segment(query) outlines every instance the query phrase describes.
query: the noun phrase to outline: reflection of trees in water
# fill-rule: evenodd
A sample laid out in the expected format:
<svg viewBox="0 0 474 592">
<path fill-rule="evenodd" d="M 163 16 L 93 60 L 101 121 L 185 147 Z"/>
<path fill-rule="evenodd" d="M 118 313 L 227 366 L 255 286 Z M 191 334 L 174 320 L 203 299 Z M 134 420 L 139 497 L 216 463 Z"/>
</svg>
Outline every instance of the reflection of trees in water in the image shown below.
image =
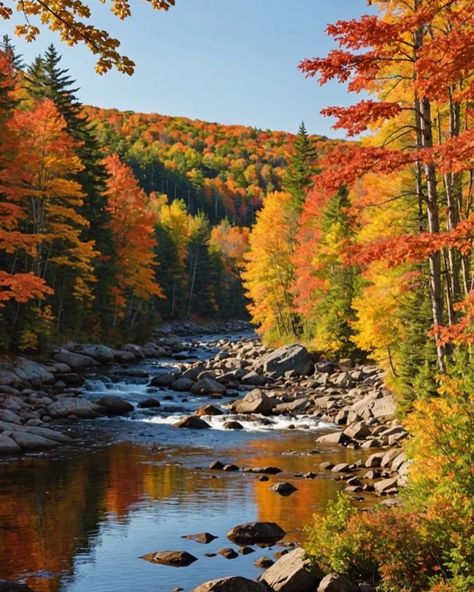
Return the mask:
<svg viewBox="0 0 474 592">
<path fill-rule="evenodd" d="M 196 473 L 176 464 L 163 465 L 163 454 L 150 452 L 126 443 L 97 450 L 74 454 L 65 459 L 24 459 L 2 465 L 0 472 L 2 486 L 0 490 L 0 578 L 15 579 L 42 571 L 52 573 L 48 578 L 28 577 L 28 582 L 36 592 L 57 592 L 61 587 L 61 579 L 73 577 L 74 556 L 93 551 L 101 530 L 107 521 L 128 522 L 131 511 L 153 502 L 171 498 L 197 506 L 204 504 L 209 505 L 221 497 L 228 498 L 239 490 L 247 488 L 247 483 L 225 478 L 211 480 L 209 472 Z"/>
</svg>

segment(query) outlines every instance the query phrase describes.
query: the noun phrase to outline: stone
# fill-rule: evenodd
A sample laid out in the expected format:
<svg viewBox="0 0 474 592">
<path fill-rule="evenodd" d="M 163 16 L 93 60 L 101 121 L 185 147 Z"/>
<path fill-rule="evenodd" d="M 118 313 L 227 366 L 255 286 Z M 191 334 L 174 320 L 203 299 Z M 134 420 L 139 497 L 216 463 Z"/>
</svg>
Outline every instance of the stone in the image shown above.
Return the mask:
<svg viewBox="0 0 474 592">
<path fill-rule="evenodd" d="M 161 552 L 150 553 L 141 557 L 141 558 L 153 563 L 155 563 L 177 567 L 182 567 L 187 566 L 197 560 L 197 558 L 189 553 L 184 551 L 163 551 Z"/>
<path fill-rule="evenodd" d="M 89 419 L 96 418 L 104 414 L 103 413 L 100 407 L 89 400 L 71 397 L 61 397 L 61 399 L 47 406 L 47 411 L 49 416 L 54 419 L 65 418 L 71 415 L 85 419 Z"/>
<path fill-rule="evenodd" d="M 183 377 L 181 377 L 176 380 L 175 380 L 170 384 L 170 388 L 176 391 L 185 392 L 190 390 L 194 383 L 191 379 Z"/>
<path fill-rule="evenodd" d="M 224 468 L 224 464 L 220 461 L 219 462 L 218 460 L 211 463 L 210 464 L 208 468 L 211 470 L 221 470 Z"/>
<path fill-rule="evenodd" d="M 235 472 L 240 470 L 238 466 L 234 464 L 231 463 L 223 466 L 222 470 L 226 472 Z"/>
<path fill-rule="evenodd" d="M 370 429 L 365 423 L 361 421 L 362 422 L 356 422 L 350 425 L 345 429 L 343 433 L 347 436 L 352 439 L 362 439 L 366 437 L 371 435 Z"/>
<path fill-rule="evenodd" d="M 100 406 L 104 408 L 108 415 L 115 416 L 120 415 L 124 415 L 134 410 L 134 406 L 127 401 L 122 398 L 118 396 L 112 395 L 105 395 L 100 398 L 96 401 Z"/>
<path fill-rule="evenodd" d="M 254 389 L 245 395 L 243 399 L 236 401 L 233 405 L 233 409 L 238 413 L 246 414 L 251 413 L 270 414 L 276 405 L 276 401 L 259 389 Z"/>
<path fill-rule="evenodd" d="M 349 441 L 348 437 L 345 433 L 341 431 L 337 431 L 321 436 L 316 439 L 316 442 L 320 444 L 343 444 Z"/>
<path fill-rule="evenodd" d="M 0 454 L 12 454 L 20 452 L 20 446 L 10 437 L 4 434 L 0 434 Z"/>
<path fill-rule="evenodd" d="M 161 405 L 160 401 L 154 398 L 148 398 L 138 403 L 138 407 L 144 409 L 155 408 L 159 408 Z"/>
<path fill-rule="evenodd" d="M 204 378 L 193 384 L 190 390 L 194 394 L 198 395 L 202 394 L 207 395 L 215 393 L 220 394 L 224 394 L 226 391 L 226 387 L 219 382 L 210 378 Z"/>
<path fill-rule="evenodd" d="M 208 423 L 196 416 L 187 416 L 178 421 L 173 424 L 174 426 L 179 428 L 198 429 L 208 429 L 211 427 Z"/>
<path fill-rule="evenodd" d="M 21 424 L 21 420 L 19 416 L 14 412 L 7 409 L 0 409 L 0 420 L 3 421 L 12 423 L 20 425 Z"/>
<path fill-rule="evenodd" d="M 262 556 L 254 561 L 254 565 L 259 568 L 264 569 L 266 569 L 270 567 L 274 564 L 274 562 L 271 558 L 264 556 Z"/>
<path fill-rule="evenodd" d="M 173 372 L 169 373 L 162 373 L 152 377 L 149 383 L 149 386 L 159 387 L 161 386 L 166 387 L 171 385 L 175 381 L 179 378 L 179 372 Z"/>
<path fill-rule="evenodd" d="M 223 426 L 225 429 L 238 430 L 242 430 L 245 428 L 244 427 L 240 422 L 236 421 L 228 421 L 224 422 Z"/>
<path fill-rule="evenodd" d="M 249 546 L 242 546 L 241 548 L 240 546 L 239 553 L 242 555 L 247 555 L 252 553 L 256 551 L 251 547 Z"/>
<path fill-rule="evenodd" d="M 73 344 L 64 348 L 71 352 L 81 354 L 89 357 L 95 360 L 102 365 L 112 364 L 115 360 L 115 351 L 111 348 L 107 346 L 99 344 L 89 344 Z"/>
<path fill-rule="evenodd" d="M 381 463 L 382 460 L 386 453 L 382 452 L 378 452 L 380 453 L 375 453 L 369 456 L 365 462 L 365 467 L 368 468 L 376 468 L 380 467 Z"/>
<path fill-rule="evenodd" d="M 43 365 L 23 357 L 17 359 L 15 371 L 21 379 L 29 381 L 37 380 L 42 384 L 51 384 L 55 382 L 54 374 Z"/>
<path fill-rule="evenodd" d="M 393 460 L 399 456 L 400 454 L 400 450 L 398 449 L 393 449 L 395 450 L 390 450 L 386 452 L 381 461 L 381 468 L 386 468 L 391 466 Z"/>
<path fill-rule="evenodd" d="M 379 481 L 375 482 L 374 485 L 375 491 L 380 494 L 385 494 L 392 489 L 397 490 L 397 484 L 398 478 L 389 478 Z"/>
<path fill-rule="evenodd" d="M 207 544 L 218 538 L 218 537 L 207 532 L 201 532 L 203 533 L 199 533 L 187 535 L 183 535 L 182 538 L 190 540 L 193 540 L 202 544 Z"/>
<path fill-rule="evenodd" d="M 34 592 L 28 585 L 15 582 L 7 580 L 0 580 L 0 592 Z"/>
<path fill-rule="evenodd" d="M 40 426 L 32 426 L 23 426 L 23 431 L 32 434 L 60 443 L 72 443 L 74 440 L 68 436 L 55 430 L 48 428 Z"/>
<path fill-rule="evenodd" d="M 304 346 L 296 344 L 287 345 L 265 355 L 257 361 L 254 367 L 256 371 L 262 370 L 266 373 L 274 374 L 277 377 L 283 376 L 287 371 L 294 371 L 296 375 L 310 375 L 314 370 L 314 362 L 312 356 Z"/>
<path fill-rule="evenodd" d="M 200 585 L 194 588 L 193 592 L 266 592 L 266 588 L 259 583 L 249 579 L 239 576 L 232 576 L 211 580 Z"/>
<path fill-rule="evenodd" d="M 375 400 L 371 409 L 372 416 L 378 419 L 385 418 L 392 418 L 395 413 L 395 400 L 393 396 L 389 395 L 379 399 Z"/>
<path fill-rule="evenodd" d="M 320 583 L 318 589 L 317 587 L 317 592 L 359 592 L 359 586 L 343 574 L 331 573 L 323 578 Z"/>
<path fill-rule="evenodd" d="M 213 405 L 205 405 L 201 407 L 200 407 L 195 411 L 195 415 L 200 416 L 207 415 L 211 416 L 222 415 L 223 411 L 217 407 Z"/>
<path fill-rule="evenodd" d="M 331 471 L 337 473 L 342 473 L 351 472 L 351 465 L 347 463 L 339 463 L 335 465 L 334 465 Z"/>
<path fill-rule="evenodd" d="M 279 525 L 273 522 L 251 522 L 238 525 L 233 528 L 227 533 L 227 537 L 231 540 L 239 544 L 268 543 L 274 543 L 283 538 L 286 533 Z"/>
<path fill-rule="evenodd" d="M 23 430 L 19 430 L 12 433 L 11 437 L 16 443 L 23 451 L 27 451 L 47 449 L 56 448 L 60 442 L 51 440 L 39 435 L 29 433 Z"/>
<path fill-rule="evenodd" d="M 262 386 L 266 383 L 266 379 L 265 378 L 254 371 L 250 371 L 241 378 L 241 382 L 244 384 L 255 386 Z"/>
<path fill-rule="evenodd" d="M 320 568 L 308 559 L 303 548 L 297 548 L 292 551 L 282 556 L 268 569 L 264 573 L 260 580 L 269 587 L 274 592 L 313 592 L 324 575 Z"/>
<path fill-rule="evenodd" d="M 233 559 L 238 557 L 238 554 L 234 549 L 225 547 L 227 548 L 218 549 L 217 554 L 218 554 L 226 558 L 227 559 Z"/>
<path fill-rule="evenodd" d="M 272 474 L 274 475 L 282 472 L 282 469 L 278 468 L 280 467 L 272 466 L 264 466 L 260 471 L 261 473 L 266 474 Z"/>
<path fill-rule="evenodd" d="M 406 456 L 405 453 L 401 453 L 395 458 L 394 458 L 391 464 L 391 468 L 395 471 L 399 471 L 400 467 L 404 464 L 406 460 Z"/>
<path fill-rule="evenodd" d="M 74 353 L 64 349 L 61 349 L 54 357 L 55 360 L 66 364 L 74 371 L 83 370 L 92 366 L 98 366 L 100 365 L 98 361 L 88 356 L 78 353 Z"/>
<path fill-rule="evenodd" d="M 275 492 L 279 494 L 284 496 L 288 496 L 297 491 L 297 489 L 294 485 L 289 482 L 276 482 L 270 489 Z"/>
<path fill-rule="evenodd" d="M 125 351 L 121 349 L 117 349 L 119 350 L 115 350 L 115 360 L 120 363 L 126 364 L 133 363 L 137 360 L 137 356 L 131 351 Z"/>
</svg>

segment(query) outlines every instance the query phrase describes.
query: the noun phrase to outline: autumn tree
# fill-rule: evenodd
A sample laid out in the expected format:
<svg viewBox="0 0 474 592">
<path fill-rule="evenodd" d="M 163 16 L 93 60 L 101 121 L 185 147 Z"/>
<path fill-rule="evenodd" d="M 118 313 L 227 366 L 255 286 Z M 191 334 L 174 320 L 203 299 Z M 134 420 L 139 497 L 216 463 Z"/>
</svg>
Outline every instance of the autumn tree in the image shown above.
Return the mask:
<svg viewBox="0 0 474 592">
<path fill-rule="evenodd" d="M 108 175 L 107 185 L 105 193 L 111 218 L 110 226 L 113 233 L 115 250 L 117 255 L 117 273 L 114 291 L 115 296 L 114 327 L 122 320 L 132 329 L 144 317 L 149 310 L 145 305 L 154 297 L 162 297 L 162 290 L 155 280 L 155 271 L 156 259 L 154 251 L 155 244 L 154 231 L 155 216 L 145 193 L 139 186 L 130 168 L 116 155 L 107 156 L 104 162 Z"/>
<path fill-rule="evenodd" d="M 62 41 L 68 45 L 84 44 L 94 55 L 98 56 L 96 71 L 101 74 L 115 67 L 120 71 L 131 75 L 134 70 L 134 63 L 126 56 L 120 54 L 118 50 L 120 42 L 104 30 L 91 23 L 92 13 L 91 7 L 87 3 L 80 1 L 63 0 L 54 3 L 49 0 L 42 2 L 25 2 L 21 0 L 5 0 L 0 3 L 0 17 L 7 21 L 17 12 L 24 17 L 25 22 L 16 26 L 15 33 L 30 42 L 35 40 L 40 33 L 40 27 L 44 26 L 59 34 Z M 126 0 L 112 0 L 107 3 L 112 13 L 121 20 L 131 16 L 131 10 L 130 3 Z M 154 10 L 167 10 L 175 4 L 175 0 L 147 0 Z"/>
</svg>

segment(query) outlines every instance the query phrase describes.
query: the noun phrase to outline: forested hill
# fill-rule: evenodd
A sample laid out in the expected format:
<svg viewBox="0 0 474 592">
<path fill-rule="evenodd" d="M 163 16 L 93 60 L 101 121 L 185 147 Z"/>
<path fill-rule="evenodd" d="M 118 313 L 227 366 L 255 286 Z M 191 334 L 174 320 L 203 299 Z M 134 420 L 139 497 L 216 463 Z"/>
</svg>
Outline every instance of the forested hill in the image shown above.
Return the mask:
<svg viewBox="0 0 474 592">
<path fill-rule="evenodd" d="M 254 222 L 256 212 L 266 194 L 282 188 L 282 179 L 296 136 L 284 131 L 263 130 L 241 125 L 227 125 L 156 114 L 147 114 L 86 106 L 85 111 L 90 120 L 94 122 L 95 133 L 101 145 L 118 154 L 132 167 L 142 187 L 147 193 L 154 192 L 168 195 L 171 200 L 178 198 L 184 200 L 190 213 L 204 212 L 212 223 L 217 223 L 225 217 L 237 224 L 248 226 Z M 313 135 L 314 140 L 327 140 Z"/>
</svg>

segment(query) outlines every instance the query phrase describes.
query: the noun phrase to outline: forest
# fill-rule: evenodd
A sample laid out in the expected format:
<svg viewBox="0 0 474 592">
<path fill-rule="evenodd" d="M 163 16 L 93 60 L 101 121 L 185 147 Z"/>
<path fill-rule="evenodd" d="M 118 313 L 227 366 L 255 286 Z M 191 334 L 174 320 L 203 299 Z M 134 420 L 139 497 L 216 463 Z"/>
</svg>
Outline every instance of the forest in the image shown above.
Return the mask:
<svg viewBox="0 0 474 592">
<path fill-rule="evenodd" d="M 377 13 L 328 25 L 327 32 L 337 46 L 325 56 L 302 59 L 300 73 L 322 85 L 338 81 L 363 98 L 349 107 L 329 106 L 322 111 L 348 139 L 338 141 L 309 134 L 302 122 L 298 134 L 81 105 L 74 80 L 54 45 L 32 63 L 25 65 L 7 36 L 0 50 L 0 348 L 6 352 L 38 352 L 69 339 L 111 342 L 146 339 L 161 321 L 169 319 L 250 318 L 268 348 L 301 342 L 320 360 L 350 364 L 374 363 L 384 371 L 385 387 L 395 394 L 398 418 L 411 433 L 406 449 L 412 464 L 402 505 L 359 514 L 342 496 L 307 531 L 307 551 L 320 563 L 359 582 L 375 573 L 385 592 L 468 592 L 474 589 L 474 439 L 474 257 L 474 6 L 471 0 L 372 0 Z M 133 68 L 113 52 L 98 68 Z"/>
</svg>

